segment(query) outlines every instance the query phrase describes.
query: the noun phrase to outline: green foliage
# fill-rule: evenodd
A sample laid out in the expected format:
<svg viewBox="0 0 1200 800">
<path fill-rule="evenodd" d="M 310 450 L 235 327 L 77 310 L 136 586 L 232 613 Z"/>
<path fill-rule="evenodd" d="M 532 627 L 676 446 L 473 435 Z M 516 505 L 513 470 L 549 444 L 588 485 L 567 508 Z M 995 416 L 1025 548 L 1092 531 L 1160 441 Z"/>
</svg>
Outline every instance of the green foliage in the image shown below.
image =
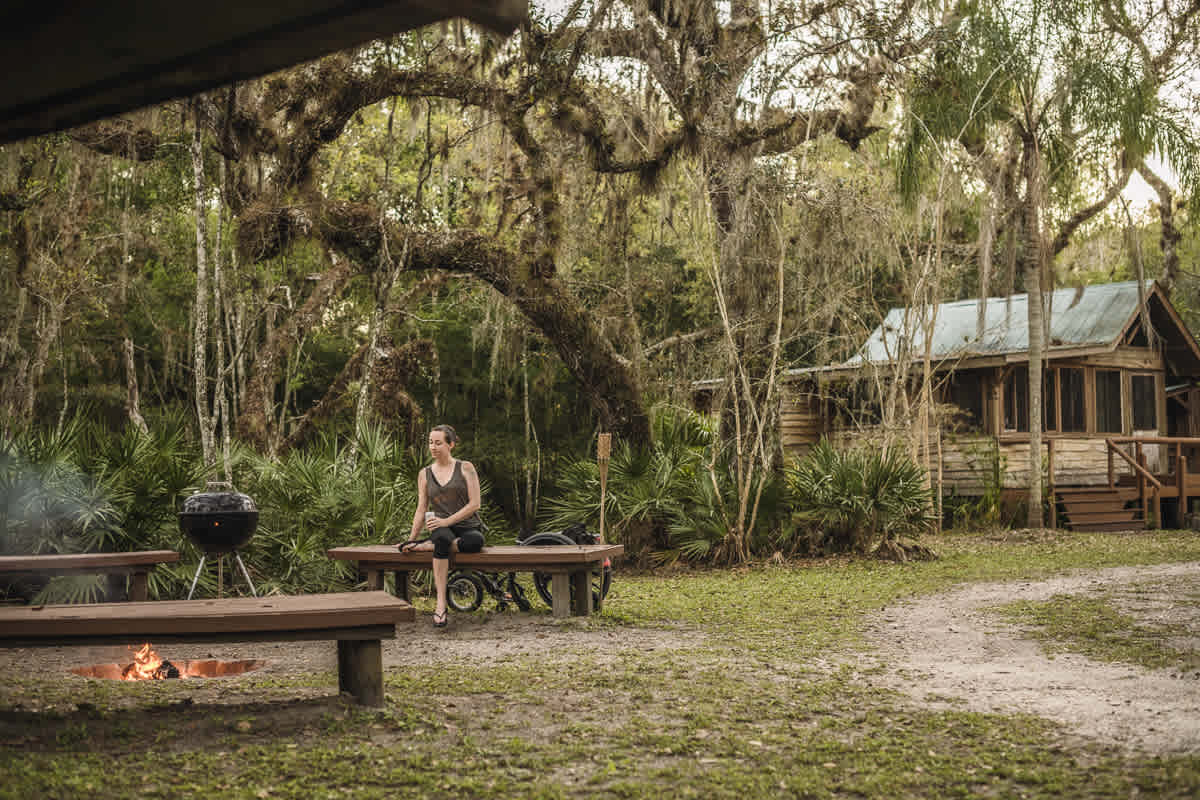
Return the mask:
<svg viewBox="0 0 1200 800">
<path fill-rule="evenodd" d="M 700 417 L 677 409 L 659 406 L 652 415 L 654 442 L 635 444 L 622 440 L 615 442 L 609 466 L 606 502 L 606 539 L 624 544 L 631 555 L 641 557 L 653 550 L 672 550 L 671 528 L 680 520 L 683 504 L 705 472 L 705 452 L 713 437 Z M 560 528 L 575 522 L 583 522 L 595 530 L 599 523 L 600 487 L 598 466 L 594 460 L 585 458 L 566 465 L 559 477 L 559 494 L 544 501 L 547 512 L 544 523 L 551 528 Z"/>
<path fill-rule="evenodd" d="M 98 424 L 71 420 L 60 430 L 42 431 L 31 429 L 0 439 L 0 554 L 55 553 L 173 549 L 181 551 L 181 562 L 158 567 L 150 574 L 151 597 L 180 597 L 188 591 L 201 552 L 178 531 L 177 513 L 183 497 L 201 488 L 207 477 L 198 449 L 181 417 L 155 419 L 147 436 L 131 426 L 114 436 Z M 422 458 L 376 427 L 365 427 L 350 442 L 326 436 L 278 461 L 235 449 L 232 462 L 238 489 L 252 495 L 260 509 L 259 530 L 241 554 L 260 592 L 305 593 L 343 588 L 354 578 L 349 564 L 327 558 L 326 550 L 335 546 L 396 541 L 407 536 L 416 504 L 416 481 Z M 44 602 L 81 602 L 102 599 L 103 579 L 64 578 L 17 589 Z M 204 592 L 216 593 L 214 571 L 208 570 L 200 577 Z M 496 516 L 487 504 L 480 512 L 485 524 Z"/>
<path fill-rule="evenodd" d="M 907 109 L 896 162 L 897 184 L 903 197 L 911 202 L 934 162 L 948 162 L 951 156 L 943 148 L 953 141 L 975 157 L 1008 135 L 1034 140 L 1048 170 L 1049 188 L 1069 206 L 1072 193 L 1107 168 L 1115 154 L 1131 163 L 1151 153 L 1172 167 L 1194 209 L 1197 202 L 1197 133 L 1185 109 L 1173 107 L 1170 93 L 1162 91 L 1162 78 L 1149 78 L 1162 68 L 1153 63 L 1155 54 L 1134 46 L 1109 28 L 1109 21 L 1095 4 L 1056 0 L 1038 1 L 1027 4 L 976 3 L 958 25 L 954 35 L 940 40 L 927 61 L 915 70 L 906 98 Z"/>
<path fill-rule="evenodd" d="M 907 454 L 897 448 L 836 451 L 827 439 L 822 439 L 805 458 L 789 466 L 786 471 L 788 488 L 810 548 L 817 552 L 846 552 L 871 553 L 883 542 L 894 541 L 902 536 L 915 536 L 929 529 L 934 521 L 932 494 L 923 471 Z"/>
<path fill-rule="evenodd" d="M 652 413 L 653 442 L 636 446 L 624 441 L 616 442 L 610 462 L 606 503 L 606 539 L 624 544 L 628 554 L 641 560 L 667 561 L 679 558 L 696 562 L 711 561 L 720 542 L 727 537 L 738 501 L 734 471 L 714 448 L 718 447 L 711 419 L 671 406 L 658 406 Z M 556 529 L 579 521 L 596 530 L 599 520 L 600 487 L 598 467 L 594 460 L 586 459 L 567 464 L 559 478 L 560 494 L 547 500 L 546 525 Z M 779 480 L 768 478 L 760 499 L 756 525 L 758 543 L 766 544 L 768 528 L 780 521 L 783 497 Z"/>
<path fill-rule="evenodd" d="M 352 443 L 323 436 L 304 449 L 290 452 L 280 461 L 253 455 L 240 489 L 254 497 L 260 510 L 259 530 L 249 546 L 250 561 L 261 591 L 305 592 L 329 591 L 353 576 L 348 564 L 328 559 L 324 551 L 335 546 L 382 543 L 406 537 L 416 503 L 416 478 L 421 465 L 413 454 L 377 429 L 368 427 L 360 430 Z"/>
<path fill-rule="evenodd" d="M 132 426 L 114 436 L 97 422 L 85 422 L 81 414 L 55 429 L 23 428 L 0 440 L 0 553 L 33 553 L 112 552 L 151 549 L 178 549 L 181 543 L 175 516 L 181 498 L 204 478 L 198 448 L 189 440 L 182 416 L 158 419 L 147 435 Z M 92 578 L 59 578 L 39 590 L 38 601 L 69 602 L 100 599 L 102 583 Z M 184 581 L 180 567 L 174 566 L 152 572 L 151 592 L 155 596 L 175 593 Z"/>
<path fill-rule="evenodd" d="M 378 427 L 365 426 L 350 441 L 325 436 L 277 461 L 257 456 L 250 457 L 239 488 L 254 497 L 260 511 L 259 529 L 247 548 L 248 565 L 261 592 L 280 591 L 288 594 L 342 589 L 354 578 L 352 564 L 327 558 L 325 551 L 332 547 L 396 542 L 408 536 L 417 502 L 417 477 L 426 460 Z M 485 480 L 480 480 L 485 502 L 479 513 L 486 526 L 496 516 L 493 508 L 485 501 L 490 488 Z"/>
</svg>

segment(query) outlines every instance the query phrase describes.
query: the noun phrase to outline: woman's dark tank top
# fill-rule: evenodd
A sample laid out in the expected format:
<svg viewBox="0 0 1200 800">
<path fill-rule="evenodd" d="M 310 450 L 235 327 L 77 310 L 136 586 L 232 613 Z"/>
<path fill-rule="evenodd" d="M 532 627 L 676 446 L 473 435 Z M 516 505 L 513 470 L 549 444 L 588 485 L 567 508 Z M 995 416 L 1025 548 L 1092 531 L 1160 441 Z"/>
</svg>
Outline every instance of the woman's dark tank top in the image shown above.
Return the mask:
<svg viewBox="0 0 1200 800">
<path fill-rule="evenodd" d="M 446 518 L 456 513 L 469 503 L 469 493 L 467 483 L 462 473 L 461 462 L 456 460 L 451 477 L 444 485 L 439 483 L 431 467 L 426 467 L 426 490 L 430 508 L 441 518 Z M 478 514 L 474 513 L 468 518 L 459 521 L 454 525 L 469 528 L 480 528 L 481 524 Z"/>
</svg>

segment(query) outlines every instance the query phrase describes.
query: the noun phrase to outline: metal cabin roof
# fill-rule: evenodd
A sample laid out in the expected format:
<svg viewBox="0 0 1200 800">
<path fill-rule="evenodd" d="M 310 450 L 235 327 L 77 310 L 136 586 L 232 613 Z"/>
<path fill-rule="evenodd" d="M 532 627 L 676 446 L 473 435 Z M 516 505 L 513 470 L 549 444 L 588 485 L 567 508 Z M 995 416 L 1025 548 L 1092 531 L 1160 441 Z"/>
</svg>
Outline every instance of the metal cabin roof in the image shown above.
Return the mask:
<svg viewBox="0 0 1200 800">
<path fill-rule="evenodd" d="M 932 337 L 931 357 L 935 360 L 1001 355 L 1028 351 L 1028 294 L 986 299 L 984 333 L 976 337 L 978 299 L 938 304 Z M 1114 345 L 1138 307 L 1138 281 L 1125 282 L 1056 290 L 1052 294 L 1049 349 Z M 848 367 L 890 361 L 898 352 L 905 326 L 906 309 L 894 307 L 863 345 L 858 354 L 839 366 Z M 923 354 L 926 346 L 924 326 L 913 318 L 909 323 L 913 354 Z M 1153 292 L 1154 281 L 1146 281 L 1143 288 L 1146 298 Z"/>
</svg>

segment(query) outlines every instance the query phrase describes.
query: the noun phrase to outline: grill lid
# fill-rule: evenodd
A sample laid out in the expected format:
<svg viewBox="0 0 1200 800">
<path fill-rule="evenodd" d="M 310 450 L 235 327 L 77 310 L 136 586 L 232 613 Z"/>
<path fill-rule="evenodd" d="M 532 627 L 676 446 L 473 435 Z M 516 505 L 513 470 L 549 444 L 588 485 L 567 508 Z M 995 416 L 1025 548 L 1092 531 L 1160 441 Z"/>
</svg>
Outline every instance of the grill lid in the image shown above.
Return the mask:
<svg viewBox="0 0 1200 800">
<path fill-rule="evenodd" d="M 206 484 L 206 491 L 196 493 L 183 500 L 181 514 L 225 514 L 233 512 L 258 512 L 257 506 L 250 496 L 235 491 L 229 482 L 211 481 Z"/>
</svg>

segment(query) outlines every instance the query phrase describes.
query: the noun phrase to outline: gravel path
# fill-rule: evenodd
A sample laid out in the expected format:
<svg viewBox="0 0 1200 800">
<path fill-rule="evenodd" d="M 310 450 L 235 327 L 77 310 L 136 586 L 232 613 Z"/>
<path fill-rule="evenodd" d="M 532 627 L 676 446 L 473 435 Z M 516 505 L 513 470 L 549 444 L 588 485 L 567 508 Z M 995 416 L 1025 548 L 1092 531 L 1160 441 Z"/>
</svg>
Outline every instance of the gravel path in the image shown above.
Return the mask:
<svg viewBox="0 0 1200 800">
<path fill-rule="evenodd" d="M 1188 628 L 1188 637 L 1171 643 L 1178 648 L 1200 649 L 1200 627 L 1195 599 L 1200 589 L 1200 562 L 1146 567 L 1127 567 L 1072 573 L 1046 580 L 972 584 L 935 597 L 926 597 L 887 609 L 870 631 L 870 639 L 888 668 L 884 683 L 909 694 L 922 703 L 966 708 L 974 711 L 1027 712 L 1063 723 L 1069 733 L 1151 753 L 1200 753 L 1200 673 L 1182 674 L 1177 671 L 1154 671 L 1131 665 L 1102 663 L 1074 653 L 1046 654 L 1036 642 L 1023 637 L 1019 628 L 1005 623 L 984 609 L 1017 601 L 1044 601 L 1056 594 L 1077 594 L 1138 586 L 1121 610 L 1147 621 L 1180 623 Z"/>
</svg>

